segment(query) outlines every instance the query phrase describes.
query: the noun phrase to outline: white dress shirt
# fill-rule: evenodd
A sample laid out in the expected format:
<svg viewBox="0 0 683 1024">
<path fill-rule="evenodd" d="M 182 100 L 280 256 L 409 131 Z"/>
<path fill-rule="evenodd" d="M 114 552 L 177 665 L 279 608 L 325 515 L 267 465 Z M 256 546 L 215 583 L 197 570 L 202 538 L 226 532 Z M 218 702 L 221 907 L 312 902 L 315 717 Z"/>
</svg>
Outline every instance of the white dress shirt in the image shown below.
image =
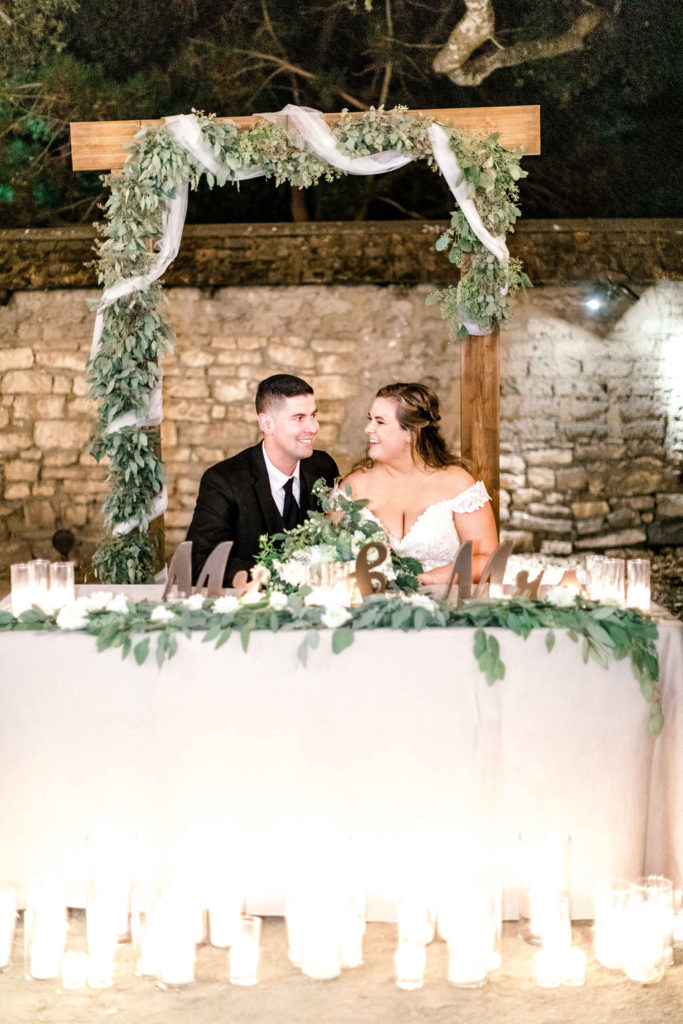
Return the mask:
<svg viewBox="0 0 683 1024">
<path fill-rule="evenodd" d="M 276 505 L 281 516 L 283 515 L 285 497 L 284 488 L 287 481 L 291 476 L 294 478 L 292 488 L 293 496 L 300 506 L 301 484 L 300 486 L 299 467 L 300 465 L 298 461 L 295 468 L 291 475 L 283 473 L 276 467 L 272 463 L 267 454 L 264 443 L 262 443 L 262 450 L 270 484 L 271 492 Z"/>
</svg>

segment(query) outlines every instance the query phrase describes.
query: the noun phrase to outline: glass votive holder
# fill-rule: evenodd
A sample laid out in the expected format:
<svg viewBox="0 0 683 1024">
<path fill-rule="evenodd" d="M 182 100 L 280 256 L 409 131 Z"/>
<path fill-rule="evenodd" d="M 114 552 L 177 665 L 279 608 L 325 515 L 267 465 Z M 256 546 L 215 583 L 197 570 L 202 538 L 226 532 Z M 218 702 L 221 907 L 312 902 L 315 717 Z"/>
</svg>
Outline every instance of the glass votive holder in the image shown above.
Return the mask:
<svg viewBox="0 0 683 1024">
<path fill-rule="evenodd" d="M 348 898 L 342 905 L 341 916 L 340 956 L 342 968 L 351 968 L 361 966 L 363 962 L 363 940 L 366 928 L 365 914 L 366 910 L 366 902 L 364 896 L 360 895 Z"/>
<path fill-rule="evenodd" d="M 593 600 L 600 600 L 604 587 L 604 573 L 606 558 L 604 555 L 592 554 L 586 554 L 584 563 L 587 578 L 586 583 L 587 596 Z"/>
<path fill-rule="evenodd" d="M 61 967 L 60 971 L 61 975 L 62 987 L 68 990 L 74 990 L 84 988 L 88 982 L 89 966 L 89 959 L 87 954 L 83 951 L 77 951 L 71 950 L 64 953 L 61 959 Z"/>
<path fill-rule="evenodd" d="M 0 971 L 9 966 L 11 960 L 15 928 L 16 920 L 16 897 L 14 888 L 6 884 L 0 884 Z"/>
<path fill-rule="evenodd" d="M 594 939 L 596 960 L 607 969 L 616 970 L 623 968 L 623 949 L 625 934 L 627 909 L 631 900 L 635 884 L 627 879 L 612 878 L 599 881 L 593 889 L 595 918 Z"/>
<path fill-rule="evenodd" d="M 413 991 L 423 988 L 426 961 L 426 948 L 424 942 L 411 940 L 399 940 L 394 959 L 397 987 L 406 991 Z"/>
<path fill-rule="evenodd" d="M 575 947 L 571 947 L 565 954 L 562 983 L 566 986 L 571 987 L 582 987 L 585 983 L 587 957 L 584 951 Z"/>
<path fill-rule="evenodd" d="M 626 605 L 630 608 L 635 608 L 648 612 L 650 608 L 651 595 L 650 578 L 650 561 L 646 559 L 633 559 L 626 562 Z"/>
<path fill-rule="evenodd" d="M 623 968 L 628 978 L 642 984 L 651 984 L 660 982 L 663 977 L 666 964 L 666 928 L 658 898 L 651 898 L 651 894 L 646 887 L 634 885 L 628 901 L 624 921 L 625 926 L 622 950 Z"/>
<path fill-rule="evenodd" d="M 304 975 L 314 980 L 332 980 L 340 975 L 342 964 L 342 919 L 341 908 L 337 901 L 322 899 L 317 906 L 310 905 L 304 908 L 302 916 L 302 954 L 301 969 Z"/>
<path fill-rule="evenodd" d="M 604 586 L 602 599 L 606 601 L 614 602 L 619 605 L 623 605 L 625 600 L 625 560 L 618 558 L 607 558 L 605 562 L 604 573 Z"/>
<path fill-rule="evenodd" d="M 244 986 L 255 986 L 258 982 L 259 947 L 262 921 L 260 917 L 243 915 L 240 920 L 239 932 L 233 941 L 230 951 L 230 981 L 233 985 Z"/>
<path fill-rule="evenodd" d="M 304 915 L 301 901 L 290 897 L 285 903 L 285 916 L 288 940 L 288 958 L 293 965 L 300 968 L 303 960 L 304 926 Z"/>
<path fill-rule="evenodd" d="M 57 978 L 60 972 L 60 966 L 65 944 L 67 927 L 67 914 L 64 888 L 60 881 L 52 877 L 46 876 L 35 879 L 29 886 L 24 914 L 24 966 L 26 978 L 43 980 Z"/>
<path fill-rule="evenodd" d="M 521 938 L 535 945 L 542 945 L 544 929 L 547 931 L 547 920 L 558 915 L 561 902 L 569 899 L 569 888 L 571 845 L 571 838 L 567 833 L 537 829 L 521 833 L 518 842 L 518 867 L 521 884 L 519 910 L 519 933 Z"/>
<path fill-rule="evenodd" d="M 219 890 L 214 890 L 211 894 L 208 905 L 209 939 L 211 945 L 218 948 L 229 948 L 240 932 L 244 901 L 242 893 L 225 887 Z"/>
<path fill-rule="evenodd" d="M 56 611 L 75 599 L 74 564 L 70 562 L 54 562 L 49 564 L 49 594 L 51 610 Z"/>
<path fill-rule="evenodd" d="M 397 903 L 397 924 L 399 941 L 407 941 L 427 943 L 432 940 L 434 933 L 434 925 L 428 904 L 419 900 L 407 900 Z"/>
<path fill-rule="evenodd" d="M 181 986 L 193 983 L 195 979 L 197 919 L 197 906 L 195 901 L 171 890 L 163 893 L 161 913 L 161 937 L 159 957 L 159 978 L 162 983 L 169 986 Z"/>
<path fill-rule="evenodd" d="M 88 899 L 86 910 L 86 929 L 88 949 L 88 984 L 90 988 L 100 989 L 110 987 L 114 980 L 114 959 L 118 941 L 120 910 L 118 903 L 102 894 Z"/>
<path fill-rule="evenodd" d="M 11 592 L 12 614 L 16 618 L 25 611 L 31 608 L 34 602 L 35 589 L 32 563 L 16 563 L 11 566 Z"/>
<path fill-rule="evenodd" d="M 131 934 L 136 964 L 135 973 L 139 976 L 159 977 L 164 929 L 162 895 L 160 890 L 152 887 L 139 886 L 133 889 L 131 896 Z"/>
<path fill-rule="evenodd" d="M 50 564 L 49 560 L 43 559 L 34 559 L 31 563 L 33 570 L 34 583 L 41 591 L 47 591 L 49 587 L 49 570 Z"/>
<path fill-rule="evenodd" d="M 561 986 L 564 975 L 564 955 L 560 950 L 543 948 L 536 953 L 534 964 L 534 974 L 538 985 L 543 988 L 553 988 Z"/>
<path fill-rule="evenodd" d="M 645 890 L 648 902 L 658 907 L 660 912 L 665 944 L 665 966 L 672 966 L 674 961 L 673 945 L 674 914 L 674 900 L 673 896 L 674 888 L 672 881 L 662 876 L 647 876 L 639 879 L 637 884 Z"/>
<path fill-rule="evenodd" d="M 498 904 L 494 893 L 484 888 L 468 888 L 451 895 L 447 928 L 448 958 L 448 981 L 458 988 L 480 988 L 485 984 L 488 972 L 491 967 L 496 940 Z"/>
</svg>

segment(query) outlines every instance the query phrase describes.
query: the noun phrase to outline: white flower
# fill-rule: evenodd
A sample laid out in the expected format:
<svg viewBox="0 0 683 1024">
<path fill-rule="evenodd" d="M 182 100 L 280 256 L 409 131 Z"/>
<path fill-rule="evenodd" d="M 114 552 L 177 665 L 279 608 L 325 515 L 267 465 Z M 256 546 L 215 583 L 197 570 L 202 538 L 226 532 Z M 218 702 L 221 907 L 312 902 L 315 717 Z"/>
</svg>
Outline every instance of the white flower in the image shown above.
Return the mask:
<svg viewBox="0 0 683 1024">
<path fill-rule="evenodd" d="M 106 607 L 107 611 L 119 613 L 127 613 L 129 609 L 128 601 L 126 597 L 123 593 L 119 593 L 118 595 L 112 596 Z"/>
<path fill-rule="evenodd" d="M 110 603 L 114 598 L 114 593 L 107 591 L 97 591 L 77 599 L 87 611 L 95 612 L 107 609 Z"/>
<path fill-rule="evenodd" d="M 575 593 L 569 588 L 557 586 L 552 586 L 546 591 L 545 598 L 547 602 L 560 607 L 569 607 L 574 605 Z"/>
<path fill-rule="evenodd" d="M 293 558 L 284 563 L 280 563 L 275 566 L 282 580 L 292 586 L 297 587 L 303 586 L 307 578 L 306 566 L 299 561 Z"/>
<path fill-rule="evenodd" d="M 75 601 L 64 605 L 57 615 L 56 622 L 58 627 L 63 630 L 77 630 L 85 628 L 88 622 L 88 617 L 87 612 L 82 603 Z"/>
<path fill-rule="evenodd" d="M 417 593 L 411 593 L 409 594 L 403 594 L 402 599 L 404 602 L 414 606 L 422 608 L 430 613 L 434 613 L 436 609 L 436 606 L 434 601 L 426 595 Z"/>
<path fill-rule="evenodd" d="M 307 550 L 310 564 L 323 563 L 329 563 L 336 560 L 336 551 L 335 546 L 323 544 L 309 546 Z"/>
<path fill-rule="evenodd" d="M 168 622 L 175 618 L 174 612 L 162 605 L 159 605 L 154 608 L 150 616 L 150 621 L 164 623 Z"/>
<path fill-rule="evenodd" d="M 286 595 L 280 591 L 274 591 L 270 594 L 269 601 L 269 607 L 277 611 L 284 610 L 287 606 L 288 601 Z"/>
<path fill-rule="evenodd" d="M 216 599 L 213 604 L 213 610 L 220 614 L 231 613 L 236 611 L 240 607 L 240 603 L 236 596 L 232 595 L 225 595 Z"/>
<path fill-rule="evenodd" d="M 180 603 L 192 611 L 199 610 L 203 607 L 204 597 L 202 594 L 198 593 L 190 596 L 182 600 Z"/>
<path fill-rule="evenodd" d="M 325 607 L 339 604 L 332 596 L 331 592 L 328 587 L 314 587 L 311 591 L 304 599 L 305 606 L 321 606 Z"/>
<path fill-rule="evenodd" d="M 351 617 L 350 611 L 342 605 L 336 604 L 328 604 L 324 612 L 321 617 L 321 621 L 327 628 L 334 629 L 345 624 Z"/>
</svg>

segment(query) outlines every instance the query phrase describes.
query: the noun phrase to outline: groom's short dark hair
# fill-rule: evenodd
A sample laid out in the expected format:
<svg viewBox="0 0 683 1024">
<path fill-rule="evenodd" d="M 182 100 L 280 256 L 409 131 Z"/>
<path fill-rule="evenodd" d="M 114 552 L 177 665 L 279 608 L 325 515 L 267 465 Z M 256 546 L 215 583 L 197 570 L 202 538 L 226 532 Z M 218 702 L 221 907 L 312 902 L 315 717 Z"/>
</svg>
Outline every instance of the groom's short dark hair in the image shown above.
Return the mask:
<svg viewBox="0 0 683 1024">
<path fill-rule="evenodd" d="M 256 410 L 257 414 L 264 412 L 271 404 L 278 403 L 283 399 L 308 394 L 314 394 L 313 389 L 305 380 L 290 374 L 275 374 L 261 381 L 258 386 L 255 399 Z"/>
</svg>

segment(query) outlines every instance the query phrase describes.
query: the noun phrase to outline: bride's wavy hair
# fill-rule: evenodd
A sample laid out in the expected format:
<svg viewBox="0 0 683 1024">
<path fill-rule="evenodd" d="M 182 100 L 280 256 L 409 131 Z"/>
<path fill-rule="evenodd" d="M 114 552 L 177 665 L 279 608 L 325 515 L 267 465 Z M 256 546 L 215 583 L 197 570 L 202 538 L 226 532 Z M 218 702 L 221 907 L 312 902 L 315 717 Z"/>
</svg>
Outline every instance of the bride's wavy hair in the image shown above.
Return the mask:
<svg viewBox="0 0 683 1024">
<path fill-rule="evenodd" d="M 419 383 L 395 383 L 383 387 L 378 390 L 375 397 L 392 400 L 399 425 L 411 433 L 411 452 L 414 459 L 432 468 L 444 468 L 450 466 L 459 466 L 469 470 L 467 463 L 455 454 L 448 445 L 439 428 L 441 419 L 438 396 L 429 386 Z M 368 450 L 357 468 L 369 468 L 374 464 Z"/>
</svg>

